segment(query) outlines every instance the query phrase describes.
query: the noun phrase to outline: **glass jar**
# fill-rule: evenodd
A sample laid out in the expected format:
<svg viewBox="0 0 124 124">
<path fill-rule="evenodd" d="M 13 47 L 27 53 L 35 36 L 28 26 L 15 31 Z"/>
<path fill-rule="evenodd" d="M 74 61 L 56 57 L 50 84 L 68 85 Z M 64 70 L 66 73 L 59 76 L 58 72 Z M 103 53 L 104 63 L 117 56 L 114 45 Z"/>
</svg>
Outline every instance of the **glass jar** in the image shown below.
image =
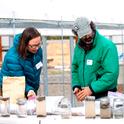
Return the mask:
<svg viewBox="0 0 124 124">
<path fill-rule="evenodd" d="M 100 117 L 104 119 L 109 118 L 111 118 L 112 114 L 111 110 L 110 101 L 108 97 L 104 97 L 106 98 L 101 98 L 100 101 Z"/>
<path fill-rule="evenodd" d="M 45 96 L 38 96 L 36 99 L 36 113 L 37 117 L 45 117 L 47 115 L 46 110 L 46 103 Z"/>
<path fill-rule="evenodd" d="M 113 118 L 117 119 L 122 118 L 124 117 L 124 99 L 120 98 L 114 98 L 113 103 Z"/>
<path fill-rule="evenodd" d="M 62 98 L 60 105 L 59 104 L 61 117 L 63 119 L 67 119 L 71 118 L 71 105 L 70 101 L 66 98 Z"/>
<path fill-rule="evenodd" d="M 87 96 L 85 99 L 85 118 L 95 118 L 96 115 L 95 110 L 95 96 Z"/>
<path fill-rule="evenodd" d="M 17 110 L 17 116 L 21 118 L 23 118 L 27 117 L 27 110 L 26 99 L 22 98 L 18 98 L 20 99 L 17 99 L 17 107 L 18 105 Z"/>
<path fill-rule="evenodd" d="M 27 101 L 27 113 L 28 115 L 32 115 L 36 114 L 36 97 L 34 96 L 30 96 Z"/>
<path fill-rule="evenodd" d="M 9 117 L 10 115 L 10 97 L 0 97 L 1 111 L 1 116 L 4 117 Z"/>
</svg>

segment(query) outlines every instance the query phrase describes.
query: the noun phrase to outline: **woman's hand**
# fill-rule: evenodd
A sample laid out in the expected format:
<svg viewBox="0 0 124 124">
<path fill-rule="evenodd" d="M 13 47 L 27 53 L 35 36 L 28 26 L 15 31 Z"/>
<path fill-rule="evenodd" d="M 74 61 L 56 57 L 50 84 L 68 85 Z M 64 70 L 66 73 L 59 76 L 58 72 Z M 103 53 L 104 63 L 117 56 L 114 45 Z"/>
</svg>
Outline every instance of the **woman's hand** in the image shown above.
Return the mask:
<svg viewBox="0 0 124 124">
<path fill-rule="evenodd" d="M 28 94 L 27 95 L 28 98 L 34 96 L 35 98 L 36 95 L 34 91 L 33 90 L 29 90 Z"/>
</svg>

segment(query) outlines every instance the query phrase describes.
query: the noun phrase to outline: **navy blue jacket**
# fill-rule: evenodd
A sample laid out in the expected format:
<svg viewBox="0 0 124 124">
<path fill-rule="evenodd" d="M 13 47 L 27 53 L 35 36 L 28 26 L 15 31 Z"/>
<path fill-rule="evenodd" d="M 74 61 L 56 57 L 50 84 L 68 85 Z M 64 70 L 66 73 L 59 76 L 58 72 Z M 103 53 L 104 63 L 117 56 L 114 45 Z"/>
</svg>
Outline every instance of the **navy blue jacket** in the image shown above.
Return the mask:
<svg viewBox="0 0 124 124">
<path fill-rule="evenodd" d="M 28 53 L 27 58 L 25 60 L 19 56 L 18 52 L 17 51 L 17 47 L 19 43 L 19 41 L 21 34 L 17 34 L 14 39 L 13 47 L 10 48 L 6 54 L 4 58 L 4 59 L 1 70 L 0 75 L 0 84 L 2 88 L 2 77 L 5 76 L 25 76 L 26 82 L 25 90 L 25 94 L 26 96 L 29 90 L 34 90 L 37 95 L 37 91 L 39 87 L 40 79 L 40 75 L 42 67 L 38 68 L 36 68 L 36 66 L 40 61 L 42 64 L 43 54 L 42 56 L 42 51 L 41 46 L 38 50 L 37 53 L 33 54 L 32 53 Z"/>
</svg>

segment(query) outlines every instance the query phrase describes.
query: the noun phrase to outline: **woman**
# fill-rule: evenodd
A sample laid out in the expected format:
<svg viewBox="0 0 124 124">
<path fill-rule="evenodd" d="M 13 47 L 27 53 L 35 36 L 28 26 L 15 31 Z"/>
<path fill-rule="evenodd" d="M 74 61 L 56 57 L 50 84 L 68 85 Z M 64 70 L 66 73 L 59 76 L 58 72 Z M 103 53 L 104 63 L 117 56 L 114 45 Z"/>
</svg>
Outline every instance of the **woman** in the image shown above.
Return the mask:
<svg viewBox="0 0 124 124">
<path fill-rule="evenodd" d="M 40 48 L 42 42 L 42 38 L 40 34 L 36 29 L 32 27 L 28 27 L 21 33 L 23 34 L 17 34 L 14 39 L 13 47 L 9 49 L 6 55 L 5 56 L 4 61 L 2 65 L 1 72 L 0 81 L 1 79 L 1 88 L 2 86 L 2 76 L 25 76 L 26 81 L 25 92 L 25 97 L 28 98 L 28 97 L 37 95 L 37 91 L 39 87 L 40 79 L 40 75 L 43 63 L 42 65 L 42 61 L 43 57 L 42 55 L 42 51 L 41 46 Z"/>
</svg>

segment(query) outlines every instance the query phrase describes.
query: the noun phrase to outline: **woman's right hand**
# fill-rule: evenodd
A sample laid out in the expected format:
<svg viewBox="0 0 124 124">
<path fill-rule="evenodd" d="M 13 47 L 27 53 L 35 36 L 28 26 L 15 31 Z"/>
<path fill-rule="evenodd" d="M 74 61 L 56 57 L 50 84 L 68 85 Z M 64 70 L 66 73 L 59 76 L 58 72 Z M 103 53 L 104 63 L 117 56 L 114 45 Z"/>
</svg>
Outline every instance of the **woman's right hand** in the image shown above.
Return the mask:
<svg viewBox="0 0 124 124">
<path fill-rule="evenodd" d="M 34 91 L 33 90 L 29 90 L 28 94 L 27 95 L 28 98 L 34 96 L 35 98 L 36 95 Z"/>
</svg>

